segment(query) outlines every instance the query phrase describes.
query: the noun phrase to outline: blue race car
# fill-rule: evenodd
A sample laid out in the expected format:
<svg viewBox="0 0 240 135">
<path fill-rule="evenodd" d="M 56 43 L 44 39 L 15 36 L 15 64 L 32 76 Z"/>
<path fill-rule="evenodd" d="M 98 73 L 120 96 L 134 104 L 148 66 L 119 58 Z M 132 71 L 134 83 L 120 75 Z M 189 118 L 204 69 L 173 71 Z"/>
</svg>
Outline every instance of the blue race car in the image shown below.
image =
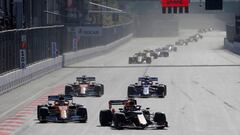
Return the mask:
<svg viewBox="0 0 240 135">
<path fill-rule="evenodd" d="M 152 77 L 146 76 L 144 77 L 139 77 L 138 79 L 138 83 L 132 84 L 131 83 L 128 87 L 128 96 L 129 98 L 140 97 L 158 97 L 163 98 L 165 97 L 167 93 L 167 89 L 166 85 L 157 83 L 158 79 L 157 77 Z"/>
</svg>

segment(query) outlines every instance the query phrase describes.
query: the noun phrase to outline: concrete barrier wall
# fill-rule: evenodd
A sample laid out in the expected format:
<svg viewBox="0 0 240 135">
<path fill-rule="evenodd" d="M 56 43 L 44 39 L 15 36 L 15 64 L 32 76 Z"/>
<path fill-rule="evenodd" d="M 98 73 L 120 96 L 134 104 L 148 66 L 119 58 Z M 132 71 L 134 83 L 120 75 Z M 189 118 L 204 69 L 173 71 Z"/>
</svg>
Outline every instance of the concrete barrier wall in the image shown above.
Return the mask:
<svg viewBox="0 0 240 135">
<path fill-rule="evenodd" d="M 107 45 L 93 48 L 86 49 L 75 52 L 67 53 L 62 56 L 55 58 L 48 59 L 29 66 L 25 69 L 21 69 L 14 71 L 8 73 L 1 76 L 0 77 L 0 95 L 10 91 L 15 88 L 25 84 L 42 76 L 45 75 L 50 72 L 60 69 L 64 65 L 68 65 L 82 60 L 86 60 L 90 58 L 98 56 L 107 52 L 127 42 L 131 39 L 132 35 L 132 34 L 129 35 L 123 38 L 113 42 Z"/>
<path fill-rule="evenodd" d="M 108 52 L 112 50 L 120 45 L 121 45 L 127 42 L 132 38 L 133 34 L 129 34 L 129 35 L 120 39 L 109 44 L 104 46 L 100 46 L 86 49 L 75 52 L 65 53 L 63 57 L 64 64 L 63 64 L 64 66 L 68 65 L 81 61 L 94 57 L 101 55 Z"/>
<path fill-rule="evenodd" d="M 56 70 L 61 68 L 62 66 L 62 56 L 58 56 L 60 57 L 48 59 L 44 61 L 28 66 L 26 69 L 22 69 L 7 73 L 2 76 L 0 76 L 0 95 L 1 95 L 15 88 L 25 84 L 44 75 L 48 73 Z"/>
<path fill-rule="evenodd" d="M 240 42 L 229 42 L 227 38 L 225 38 L 224 41 L 224 48 L 225 48 L 235 53 L 240 55 Z"/>
</svg>

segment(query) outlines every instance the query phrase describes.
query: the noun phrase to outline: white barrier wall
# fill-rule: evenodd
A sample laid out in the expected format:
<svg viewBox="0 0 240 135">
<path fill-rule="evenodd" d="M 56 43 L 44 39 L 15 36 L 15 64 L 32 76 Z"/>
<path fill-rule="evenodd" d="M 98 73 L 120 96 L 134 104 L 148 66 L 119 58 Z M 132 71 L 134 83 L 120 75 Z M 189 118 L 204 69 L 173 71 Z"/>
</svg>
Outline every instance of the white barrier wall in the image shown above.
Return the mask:
<svg viewBox="0 0 240 135">
<path fill-rule="evenodd" d="M 25 69 L 21 69 L 14 71 L 8 73 L 1 76 L 0 77 L 0 95 L 10 91 L 15 88 L 25 84 L 46 74 L 53 71 L 60 69 L 64 65 L 68 65 L 76 62 L 79 61 L 88 59 L 92 57 L 95 57 L 113 49 L 120 45 L 124 44 L 124 43 L 129 41 L 132 37 L 132 34 L 128 35 L 128 36 L 113 42 L 107 45 L 103 46 L 86 49 L 75 52 L 73 52 L 67 53 L 62 56 L 55 58 L 48 59 L 29 66 Z"/>
<path fill-rule="evenodd" d="M 22 69 L 7 73 L 2 76 L 0 76 L 0 95 L 5 93 L 11 90 L 12 89 L 27 83 L 44 75 L 48 73 L 56 70 L 61 68 L 62 66 L 62 56 L 58 56 L 60 57 L 48 59 L 44 61 L 31 65 L 24 69 Z"/>
<path fill-rule="evenodd" d="M 96 47 L 91 48 L 82 50 L 80 50 L 76 52 L 65 53 L 64 56 L 64 65 L 69 65 L 74 63 L 80 61 L 91 58 L 91 57 L 95 57 L 104 53 L 105 52 L 111 51 L 113 49 L 119 46 L 120 45 L 124 44 L 124 43 L 129 41 L 132 37 L 133 35 L 131 34 L 127 36 L 122 38 L 107 45 Z"/>
</svg>

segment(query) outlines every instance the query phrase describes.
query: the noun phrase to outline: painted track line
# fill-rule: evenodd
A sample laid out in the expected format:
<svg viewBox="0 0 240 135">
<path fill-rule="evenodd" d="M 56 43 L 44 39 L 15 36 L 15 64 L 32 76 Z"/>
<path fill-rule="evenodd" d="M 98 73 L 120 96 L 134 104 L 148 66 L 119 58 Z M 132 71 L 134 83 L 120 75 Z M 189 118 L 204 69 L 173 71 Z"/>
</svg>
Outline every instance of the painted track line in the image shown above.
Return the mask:
<svg viewBox="0 0 240 135">
<path fill-rule="evenodd" d="M 23 107 L 23 108 L 16 112 L 14 115 L 7 118 L 0 122 L 0 135 L 10 135 L 23 125 L 24 125 L 30 116 L 34 115 L 35 112 L 38 104 L 39 105 L 42 104 L 47 103 L 48 97 L 48 95 L 55 95 L 60 93 L 64 91 L 63 90 L 64 86 L 62 85 L 58 85 L 51 89 L 50 92 L 45 93 L 41 96 L 34 100 L 33 98 L 40 94 L 41 92 L 40 90 L 35 96 L 31 97 L 30 97 L 19 104 L 15 106 L 9 110 L 0 115 L 0 117 L 5 115 L 18 108 L 22 105 L 26 103 L 27 101 L 32 100 L 30 103 L 24 106 Z M 48 89 L 46 88 L 41 91 Z"/>
</svg>

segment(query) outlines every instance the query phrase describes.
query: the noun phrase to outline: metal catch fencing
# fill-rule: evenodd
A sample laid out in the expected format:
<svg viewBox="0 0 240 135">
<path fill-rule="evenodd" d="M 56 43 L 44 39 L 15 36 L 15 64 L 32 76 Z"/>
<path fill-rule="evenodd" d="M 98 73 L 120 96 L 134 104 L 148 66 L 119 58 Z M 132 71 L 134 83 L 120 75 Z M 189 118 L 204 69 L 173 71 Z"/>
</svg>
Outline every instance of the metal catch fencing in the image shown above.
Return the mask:
<svg viewBox="0 0 240 135">
<path fill-rule="evenodd" d="M 30 65 L 43 60 L 50 58 L 55 58 L 64 53 L 69 52 L 76 51 L 88 48 L 105 45 L 126 36 L 132 32 L 132 23 L 123 24 L 115 26 L 101 27 L 99 28 L 101 32 L 98 36 L 87 36 L 76 34 L 76 32 L 68 32 L 69 27 L 61 25 L 54 26 L 38 27 L 23 29 L 4 31 L 0 32 L 0 75 L 17 69 L 24 68 Z M 75 29 L 78 27 L 72 27 Z"/>
</svg>

